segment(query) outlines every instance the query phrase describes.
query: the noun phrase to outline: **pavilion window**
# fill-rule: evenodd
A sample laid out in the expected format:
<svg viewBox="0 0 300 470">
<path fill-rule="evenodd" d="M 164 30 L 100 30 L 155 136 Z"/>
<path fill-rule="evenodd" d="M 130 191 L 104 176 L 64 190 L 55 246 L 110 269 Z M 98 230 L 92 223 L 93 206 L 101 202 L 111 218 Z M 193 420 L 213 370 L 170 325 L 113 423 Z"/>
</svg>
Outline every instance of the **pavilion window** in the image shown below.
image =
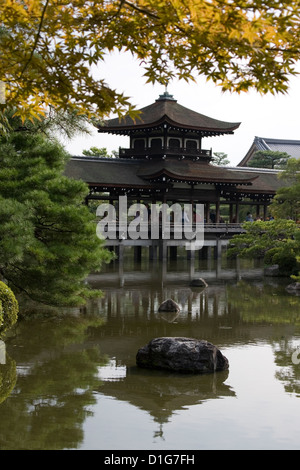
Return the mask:
<svg viewBox="0 0 300 470">
<path fill-rule="evenodd" d="M 186 148 L 189 149 L 193 149 L 193 150 L 197 149 L 197 141 L 195 140 L 186 140 Z"/>
<path fill-rule="evenodd" d="M 169 140 L 169 147 L 172 148 L 180 148 L 181 144 L 180 139 L 172 138 L 171 138 Z"/>
<path fill-rule="evenodd" d="M 145 139 L 135 139 L 133 143 L 133 145 L 134 149 L 141 150 L 143 150 L 145 147 Z"/>
<path fill-rule="evenodd" d="M 152 138 L 151 141 L 151 148 L 160 149 L 162 148 L 162 139 L 160 138 Z"/>
</svg>

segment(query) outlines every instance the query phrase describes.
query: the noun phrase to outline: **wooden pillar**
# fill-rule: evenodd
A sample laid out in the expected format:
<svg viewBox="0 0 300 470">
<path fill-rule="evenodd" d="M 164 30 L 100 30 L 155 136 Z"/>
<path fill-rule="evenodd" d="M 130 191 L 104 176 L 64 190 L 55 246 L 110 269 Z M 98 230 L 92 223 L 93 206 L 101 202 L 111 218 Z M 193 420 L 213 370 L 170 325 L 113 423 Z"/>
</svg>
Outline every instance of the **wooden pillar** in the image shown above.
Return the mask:
<svg viewBox="0 0 300 470">
<path fill-rule="evenodd" d="M 207 202 L 205 205 L 205 217 L 206 223 L 209 223 L 210 221 L 210 203 Z"/>
<path fill-rule="evenodd" d="M 158 255 L 157 250 L 157 244 L 152 243 L 152 245 L 150 245 L 149 250 L 149 260 L 151 261 L 155 261 L 156 263 Z"/>
<path fill-rule="evenodd" d="M 118 247 L 118 259 L 119 263 L 123 263 L 124 257 L 124 246 L 121 242 Z"/>
<path fill-rule="evenodd" d="M 239 204 L 237 201 L 236 206 L 236 210 L 235 223 L 239 223 Z"/>
<path fill-rule="evenodd" d="M 189 263 L 190 269 L 190 279 L 194 279 L 193 278 L 195 274 L 195 250 L 188 250 L 186 251 L 190 251 L 190 265 Z"/>
<path fill-rule="evenodd" d="M 268 205 L 265 203 L 264 202 L 263 209 L 263 217 L 265 221 L 267 218 L 267 209 Z"/>
<path fill-rule="evenodd" d="M 216 206 L 216 223 L 219 223 L 220 221 L 220 203 L 219 199 L 216 203 L 215 208 Z"/>
<path fill-rule="evenodd" d="M 232 223 L 233 221 L 233 204 L 231 203 L 229 203 L 229 223 Z"/>
<path fill-rule="evenodd" d="M 170 259 L 172 260 L 176 260 L 177 258 L 177 246 L 170 246 Z"/>
<path fill-rule="evenodd" d="M 135 246 L 134 249 L 134 261 L 139 263 L 140 261 L 141 263 L 142 255 L 142 247 L 140 246 Z"/>
<path fill-rule="evenodd" d="M 166 261 L 167 259 L 168 250 L 166 249 L 168 248 L 165 240 L 160 240 L 159 247 L 159 259 L 162 261 Z"/>
</svg>

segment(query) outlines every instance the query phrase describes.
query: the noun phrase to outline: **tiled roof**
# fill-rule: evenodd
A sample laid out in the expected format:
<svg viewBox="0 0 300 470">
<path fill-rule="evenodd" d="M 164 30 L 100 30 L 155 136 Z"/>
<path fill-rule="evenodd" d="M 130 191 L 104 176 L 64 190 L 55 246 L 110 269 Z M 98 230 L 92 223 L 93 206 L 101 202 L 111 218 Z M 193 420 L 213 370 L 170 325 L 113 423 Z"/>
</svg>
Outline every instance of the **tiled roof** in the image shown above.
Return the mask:
<svg viewBox="0 0 300 470">
<path fill-rule="evenodd" d="M 252 182 L 251 187 L 245 188 L 247 192 L 256 193 L 266 193 L 270 194 L 274 193 L 281 187 L 286 184 L 283 180 L 278 178 L 279 173 L 280 175 L 280 170 L 261 169 L 244 167 L 233 168 L 235 172 L 239 172 L 245 176 L 252 176 L 256 178 Z M 237 187 L 243 190 L 243 184 Z"/>
<path fill-rule="evenodd" d="M 112 133 L 125 133 L 129 134 L 134 129 L 142 129 L 152 127 L 161 124 L 165 122 L 183 129 L 188 129 L 202 131 L 203 135 L 218 135 L 231 133 L 239 127 L 240 123 L 233 123 L 217 120 L 196 112 L 181 105 L 174 99 L 165 98 L 163 94 L 161 97 L 152 104 L 140 109 L 140 117 L 135 121 L 128 116 L 121 120 L 117 118 L 106 121 L 103 126 L 98 126 L 99 132 Z"/>
<path fill-rule="evenodd" d="M 123 159 L 82 157 L 74 157 L 68 162 L 65 173 L 69 177 L 76 179 L 80 179 L 92 186 L 129 187 L 133 187 L 137 188 L 153 186 L 152 181 L 161 175 L 166 175 L 174 180 L 209 183 L 226 184 L 250 184 L 258 175 L 245 174 L 233 170 L 212 165 L 202 162 L 198 162 L 189 160 L 167 160 L 147 161 Z"/>
<path fill-rule="evenodd" d="M 165 160 L 160 160 L 143 163 L 139 169 L 137 174 L 145 179 L 152 179 L 159 175 L 164 174 L 174 179 L 201 182 L 220 183 L 251 184 L 251 181 L 257 177 L 256 175 L 243 174 L 232 170 L 203 162 L 188 160 L 181 160 L 167 159 Z"/>
<path fill-rule="evenodd" d="M 225 167 L 215 166 L 207 163 L 188 160 L 167 160 L 147 161 L 124 159 L 81 157 L 73 157 L 68 163 L 65 172 L 66 176 L 84 181 L 92 187 L 107 188 L 120 188 L 147 189 L 161 187 L 162 180 L 161 176 L 167 176 L 170 181 L 183 181 L 223 185 L 233 185 L 242 192 L 249 194 L 257 193 L 264 194 L 273 194 L 286 183 L 278 178 L 279 170 L 260 169 L 245 167 Z"/>
<path fill-rule="evenodd" d="M 65 173 L 68 177 L 81 180 L 91 185 L 126 186 L 131 185 L 129 186 L 139 187 L 147 185 L 143 179 L 136 174 L 137 170 L 137 166 L 136 161 L 132 160 L 105 158 L 81 157 L 73 157 L 68 163 L 66 167 Z"/>
<path fill-rule="evenodd" d="M 264 138 L 256 136 L 250 148 L 245 156 L 237 166 L 246 166 L 253 156 L 255 152 L 260 150 L 264 151 L 268 150 L 275 151 L 285 152 L 293 158 L 300 158 L 300 140 L 277 139 L 271 138 Z"/>
</svg>

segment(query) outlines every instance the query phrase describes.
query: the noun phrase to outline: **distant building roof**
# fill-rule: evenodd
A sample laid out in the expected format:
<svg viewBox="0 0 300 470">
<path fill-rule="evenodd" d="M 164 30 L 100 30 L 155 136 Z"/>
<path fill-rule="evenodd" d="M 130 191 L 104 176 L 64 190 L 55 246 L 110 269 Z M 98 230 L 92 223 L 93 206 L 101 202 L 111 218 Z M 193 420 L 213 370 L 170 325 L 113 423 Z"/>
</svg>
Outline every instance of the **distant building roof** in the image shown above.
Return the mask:
<svg viewBox="0 0 300 470">
<path fill-rule="evenodd" d="M 105 121 L 103 125 L 98 125 L 98 132 L 103 133 L 107 133 L 129 135 L 136 130 L 151 129 L 166 123 L 175 128 L 179 129 L 196 131 L 203 136 L 210 136 L 228 134 L 232 134 L 234 130 L 238 128 L 240 124 L 239 122 L 234 123 L 217 120 L 196 112 L 177 103 L 173 96 L 165 92 L 152 104 L 140 109 L 140 117 L 134 121 L 131 117 L 127 116 L 121 120 L 117 118 Z"/>
<path fill-rule="evenodd" d="M 258 137 L 256 136 L 250 148 L 247 153 L 238 166 L 247 166 L 248 162 L 253 158 L 254 154 L 258 151 L 267 151 L 265 150 L 285 152 L 293 158 L 300 158 L 300 140 L 292 140 L 282 139 L 266 138 Z"/>
</svg>

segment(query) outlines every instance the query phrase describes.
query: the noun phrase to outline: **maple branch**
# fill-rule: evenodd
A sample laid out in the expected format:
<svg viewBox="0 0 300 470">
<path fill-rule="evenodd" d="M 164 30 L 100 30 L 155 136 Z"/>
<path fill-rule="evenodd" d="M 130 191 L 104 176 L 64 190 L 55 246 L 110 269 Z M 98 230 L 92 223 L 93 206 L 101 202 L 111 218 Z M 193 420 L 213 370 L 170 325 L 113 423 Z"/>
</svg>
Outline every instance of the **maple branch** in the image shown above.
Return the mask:
<svg viewBox="0 0 300 470">
<path fill-rule="evenodd" d="M 122 3 L 126 5 L 127 5 L 131 8 L 137 11 L 153 18 L 154 19 L 158 20 L 159 18 L 158 16 L 146 9 L 138 7 L 139 6 L 135 5 L 129 1 L 126 0 Z"/>
<path fill-rule="evenodd" d="M 44 19 L 46 11 L 47 8 L 50 0 L 46 0 L 42 13 L 40 21 L 39 26 L 35 40 L 33 46 L 32 50 L 28 59 L 23 68 L 21 72 L 21 76 L 23 75 L 32 59 L 34 53 L 38 43 L 40 36 Z"/>
</svg>

